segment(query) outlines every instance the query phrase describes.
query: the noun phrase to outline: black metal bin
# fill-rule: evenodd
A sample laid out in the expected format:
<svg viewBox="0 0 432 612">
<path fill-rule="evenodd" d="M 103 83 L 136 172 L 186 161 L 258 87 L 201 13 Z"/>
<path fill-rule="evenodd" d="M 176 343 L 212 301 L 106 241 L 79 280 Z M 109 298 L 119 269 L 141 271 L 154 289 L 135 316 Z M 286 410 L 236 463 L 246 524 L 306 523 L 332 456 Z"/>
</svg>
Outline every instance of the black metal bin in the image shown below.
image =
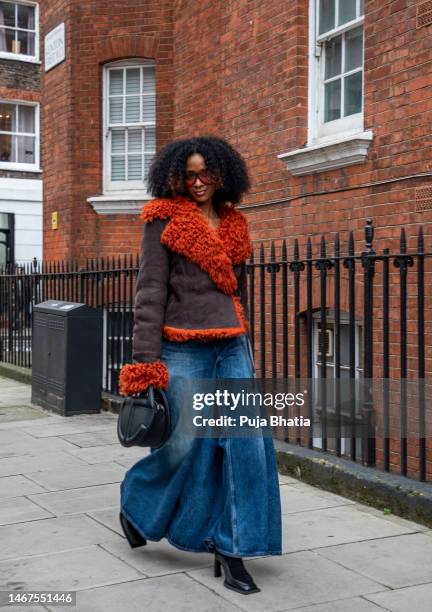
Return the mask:
<svg viewBox="0 0 432 612">
<path fill-rule="evenodd" d="M 100 413 L 102 382 L 102 365 L 103 333 L 102 312 L 84 304 L 57 300 L 48 300 L 34 306 L 32 325 L 32 403 L 44 407 L 64 416 L 86 413 Z"/>
</svg>

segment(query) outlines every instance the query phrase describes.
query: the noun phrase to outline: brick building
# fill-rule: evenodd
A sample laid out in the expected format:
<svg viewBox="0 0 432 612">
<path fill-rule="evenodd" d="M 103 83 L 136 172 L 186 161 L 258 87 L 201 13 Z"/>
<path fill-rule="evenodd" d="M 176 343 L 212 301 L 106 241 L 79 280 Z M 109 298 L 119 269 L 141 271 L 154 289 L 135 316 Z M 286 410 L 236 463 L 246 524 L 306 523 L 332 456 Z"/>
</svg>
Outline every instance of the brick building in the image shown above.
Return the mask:
<svg viewBox="0 0 432 612">
<path fill-rule="evenodd" d="M 35 257 L 40 260 L 42 256 L 42 187 L 40 161 L 39 114 L 40 92 L 39 27 L 39 4 L 25 0 L 21 2 L 9 1 L 0 2 L 0 267 L 8 263 L 28 263 Z"/>
<path fill-rule="evenodd" d="M 363 251 L 366 218 L 374 219 L 374 249 L 398 251 L 401 226 L 405 226 L 408 248 L 415 248 L 419 226 L 424 228 L 426 249 L 431 250 L 432 102 L 432 3 L 413 0 L 250 0 L 198 2 L 187 0 L 123 0 L 119 5 L 103 0 L 46 0 L 41 3 L 41 33 L 44 37 L 64 23 L 65 60 L 42 72 L 42 155 L 44 174 L 44 259 L 72 259 L 138 252 L 143 228 L 137 214 L 147 199 L 144 174 L 155 151 L 173 138 L 212 133 L 226 137 L 246 158 L 254 186 L 243 203 L 257 249 L 261 241 L 268 252 L 272 239 L 278 247 L 285 238 L 292 254 L 294 236 L 304 257 L 308 238 L 313 238 L 313 254 L 318 254 L 320 233 L 332 238 L 340 231 L 342 252 L 347 252 L 348 231 L 353 231 L 356 253 Z M 360 290 L 356 297 L 356 373 L 362 372 L 362 303 Z M 399 375 L 398 328 L 390 333 L 392 358 L 390 374 Z M 382 375 L 382 326 L 377 326 L 376 374 Z M 416 349 L 408 337 L 408 370 L 417 373 Z M 397 283 L 394 279 L 390 318 L 398 326 Z M 408 332 L 415 335 L 416 313 L 414 303 L 409 301 Z M 426 372 L 432 372 L 432 349 L 426 348 Z M 319 310 L 319 284 L 313 289 L 313 309 Z M 349 297 L 346 287 L 341 296 L 341 308 L 346 311 Z M 431 305 L 426 303 L 426 331 L 430 331 Z M 299 311 L 305 310 L 306 294 L 301 291 Z M 342 330 L 342 342 L 347 342 L 348 327 Z"/>
</svg>

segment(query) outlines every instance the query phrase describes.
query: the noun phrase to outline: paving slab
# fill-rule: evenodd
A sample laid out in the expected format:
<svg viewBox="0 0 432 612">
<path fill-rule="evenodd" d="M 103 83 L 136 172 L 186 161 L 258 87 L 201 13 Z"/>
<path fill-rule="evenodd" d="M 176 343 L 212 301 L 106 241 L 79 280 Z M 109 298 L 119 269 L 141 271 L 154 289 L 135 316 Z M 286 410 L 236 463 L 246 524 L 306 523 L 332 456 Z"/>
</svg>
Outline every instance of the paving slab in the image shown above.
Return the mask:
<svg viewBox="0 0 432 612">
<path fill-rule="evenodd" d="M 142 577 L 141 573 L 121 561 L 96 545 L 90 545 L 83 548 L 4 561 L 0 561 L 0 589 L 29 590 L 78 590 L 127 581 Z"/>
<path fill-rule="evenodd" d="M 46 491 L 43 487 L 35 483 L 22 475 L 17 475 L 13 476 L 0 477 L 0 500 L 12 497 L 24 496 L 24 495 L 40 493 Z"/>
<path fill-rule="evenodd" d="M 86 464 L 79 459 L 61 451 L 54 452 L 49 450 L 49 452 L 36 454 L 32 453 L 18 456 L 6 457 L 0 458 L 0 476 L 8 476 L 28 473 L 56 467 L 71 471 L 74 467 L 78 467 Z"/>
<path fill-rule="evenodd" d="M 97 464 L 116 461 L 118 463 L 121 461 L 126 463 L 131 466 L 142 458 L 150 453 L 150 449 L 138 447 L 124 448 L 117 440 L 117 444 L 112 444 L 81 448 L 69 448 L 68 451 L 71 455 L 76 457 L 89 464 Z"/>
<path fill-rule="evenodd" d="M 356 597 L 354 598 L 344 599 L 327 603 L 293 609 L 291 612 L 383 612 L 384 608 L 361 597 Z"/>
<path fill-rule="evenodd" d="M 91 544 L 98 544 L 116 542 L 122 543 L 122 538 L 111 530 L 87 516 L 82 514 L 77 515 L 49 518 L 0 527 L 0 560 L 4 560 L 48 553 L 53 553 L 77 548 L 81 548 Z"/>
<path fill-rule="evenodd" d="M 21 522 L 30 521 L 43 518 L 51 517 L 52 513 L 47 510 L 42 508 L 25 497 L 13 497 L 0 500 L 0 525 L 8 525 Z"/>
<path fill-rule="evenodd" d="M 0 444 L 0 458 L 7 457 L 27 455 L 45 454 L 56 451 L 65 450 L 74 450 L 76 447 L 71 443 L 59 437 L 35 438 L 17 430 L 8 430 L 9 437 Z"/>
<path fill-rule="evenodd" d="M 4 606 L 0 604 L 0 611 L 3 612 L 47 612 L 47 608 L 44 608 L 36 605 L 22 606 L 18 605 L 8 606 Z M 3 598 L 0 598 L 0 603 L 2 599 Z"/>
<path fill-rule="evenodd" d="M 214 556 L 208 553 L 194 553 L 177 549 L 170 545 L 168 541 L 164 538 L 158 542 L 150 541 L 145 546 L 134 549 L 131 548 L 125 538 L 118 538 L 109 542 L 102 543 L 101 547 L 108 551 L 112 554 L 140 571 L 147 576 L 158 576 L 181 572 L 203 567 L 207 567 L 210 574 L 213 568 Z"/>
<path fill-rule="evenodd" d="M 321 548 L 317 551 L 320 555 L 360 574 L 373 579 L 392 589 L 424 583 L 432 582 L 432 538 L 420 533 L 376 539 L 371 541 L 360 542 L 327 548 Z"/>
<path fill-rule="evenodd" d="M 84 463 L 81 465 L 75 465 L 73 470 L 66 471 L 62 468 L 56 468 L 48 470 L 42 470 L 35 472 L 29 472 L 27 476 L 46 489 L 50 491 L 66 490 L 104 484 L 119 482 L 123 479 L 125 471 L 123 467 L 115 463 L 107 463 L 102 464 L 90 465 Z"/>
<path fill-rule="evenodd" d="M 43 424 L 40 421 L 32 426 L 27 422 L 23 430 L 35 437 L 39 438 L 41 437 L 58 436 L 66 434 L 73 434 L 87 432 L 95 432 L 106 429 L 106 423 L 88 422 L 87 421 L 75 422 L 73 417 L 64 417 L 64 420 Z"/>
<path fill-rule="evenodd" d="M 401 526 L 390 521 L 378 518 L 365 512 L 356 511 L 350 504 L 345 506 L 306 511 L 299 513 L 284 515 L 282 532 L 283 552 L 293 552 L 303 550 L 309 550 L 327 546 L 397 535 L 414 532 L 415 528 Z"/>
<path fill-rule="evenodd" d="M 31 432 L 31 428 L 35 425 L 34 419 L 27 419 L 25 420 L 15 421 L 0 423 L 0 431 L 3 431 L 11 429 L 25 429 Z M 39 426 L 45 426 L 49 424 L 58 423 L 59 421 L 58 419 L 52 416 L 45 416 L 42 418 L 38 419 L 37 424 Z"/>
<path fill-rule="evenodd" d="M 314 490 L 309 486 L 302 483 L 293 486 L 287 485 L 280 488 L 282 510 L 282 514 L 289 514 L 311 510 L 321 509 L 346 505 L 355 504 L 354 501 L 323 490 Z"/>
<path fill-rule="evenodd" d="M 4 423 L 25 420 L 45 418 L 39 411 L 24 405 L 12 405 L 10 401 L 6 405 L 2 406 L 0 402 L 0 423 Z"/>
<path fill-rule="evenodd" d="M 288 484 L 301 484 L 301 480 L 295 478 L 287 475 L 279 474 L 279 482 L 281 485 Z"/>
<path fill-rule="evenodd" d="M 120 502 L 120 487 L 119 483 L 115 483 L 74 489 L 37 494 L 29 496 L 30 499 L 56 516 L 80 513 L 107 508 L 118 507 Z"/>
<path fill-rule="evenodd" d="M 78 447 L 84 448 L 110 444 L 119 444 L 116 430 L 111 426 L 99 430 L 96 432 L 85 432 L 73 434 L 65 434 L 59 437 Z"/>
<path fill-rule="evenodd" d="M 369 594 L 365 596 L 369 600 L 383 607 L 388 612 L 429 612 L 432 607 L 432 583 L 415 586 L 374 594 Z"/>
<path fill-rule="evenodd" d="M 245 563 L 262 591 L 246 597 L 223 587 L 223 569 L 221 578 L 216 578 L 206 569 L 194 570 L 186 573 L 196 580 L 248 612 L 273 612 L 290 610 L 304 606 L 323 603 L 370 593 L 380 592 L 387 589 L 372 580 L 370 580 L 327 560 L 313 552 L 305 551 L 286 555 L 249 560 Z"/>
<path fill-rule="evenodd" d="M 82 590 L 77 593 L 77 606 L 73 608 L 63 607 L 54 607 L 48 609 L 52 612 L 119 612 L 123 610 L 129 612 L 239 612 L 239 608 L 217 594 L 199 584 L 189 577 L 183 574 L 175 574 L 170 576 L 137 580 L 103 588 L 87 590 Z"/>
<path fill-rule="evenodd" d="M 111 530 L 124 537 L 123 531 L 119 521 L 119 501 L 120 491 L 118 491 L 118 495 L 117 500 L 112 507 L 105 508 L 100 510 L 92 510 L 86 511 L 86 515 L 90 517 L 95 521 L 106 527 Z"/>
</svg>

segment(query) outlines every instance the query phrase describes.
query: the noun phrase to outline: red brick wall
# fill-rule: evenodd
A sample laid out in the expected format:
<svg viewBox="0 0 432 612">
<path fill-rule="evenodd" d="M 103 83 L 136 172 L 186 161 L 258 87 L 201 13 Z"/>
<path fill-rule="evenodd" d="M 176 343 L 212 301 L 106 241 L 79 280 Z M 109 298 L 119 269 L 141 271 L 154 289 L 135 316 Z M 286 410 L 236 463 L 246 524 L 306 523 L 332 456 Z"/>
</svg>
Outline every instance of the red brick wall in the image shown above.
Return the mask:
<svg viewBox="0 0 432 612">
<path fill-rule="evenodd" d="M 45 74 L 43 80 L 43 166 L 46 170 L 44 188 L 44 258 L 48 260 L 65 258 L 76 259 L 101 255 L 129 253 L 137 250 L 141 233 L 141 224 L 136 216 L 112 215 L 97 215 L 87 201 L 88 197 L 102 194 L 102 64 L 118 59 L 138 57 L 156 59 L 157 117 L 157 143 L 161 145 L 172 137 L 172 99 L 171 57 L 172 51 L 170 2 L 166 0 L 159 1 L 129 0 L 115 4 L 93 0 L 83 3 L 71 3 L 58 0 L 47 0 L 42 16 L 43 35 L 65 20 L 67 41 L 66 61 Z M 51 230 L 51 214 L 54 210 L 59 212 L 59 229 Z"/>
</svg>

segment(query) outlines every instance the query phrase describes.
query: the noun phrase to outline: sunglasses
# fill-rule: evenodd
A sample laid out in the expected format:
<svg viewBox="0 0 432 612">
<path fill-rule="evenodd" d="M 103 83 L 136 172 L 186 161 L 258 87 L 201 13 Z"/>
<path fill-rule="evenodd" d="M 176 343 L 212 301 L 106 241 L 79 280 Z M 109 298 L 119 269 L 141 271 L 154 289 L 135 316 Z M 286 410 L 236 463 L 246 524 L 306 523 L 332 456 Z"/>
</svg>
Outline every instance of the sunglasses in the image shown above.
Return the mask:
<svg viewBox="0 0 432 612">
<path fill-rule="evenodd" d="M 203 184 L 208 185 L 215 182 L 216 178 L 212 172 L 208 169 L 205 169 L 197 173 L 197 172 L 193 171 L 185 171 L 184 176 L 184 180 L 187 187 L 192 187 L 195 183 L 198 177 Z"/>
</svg>

